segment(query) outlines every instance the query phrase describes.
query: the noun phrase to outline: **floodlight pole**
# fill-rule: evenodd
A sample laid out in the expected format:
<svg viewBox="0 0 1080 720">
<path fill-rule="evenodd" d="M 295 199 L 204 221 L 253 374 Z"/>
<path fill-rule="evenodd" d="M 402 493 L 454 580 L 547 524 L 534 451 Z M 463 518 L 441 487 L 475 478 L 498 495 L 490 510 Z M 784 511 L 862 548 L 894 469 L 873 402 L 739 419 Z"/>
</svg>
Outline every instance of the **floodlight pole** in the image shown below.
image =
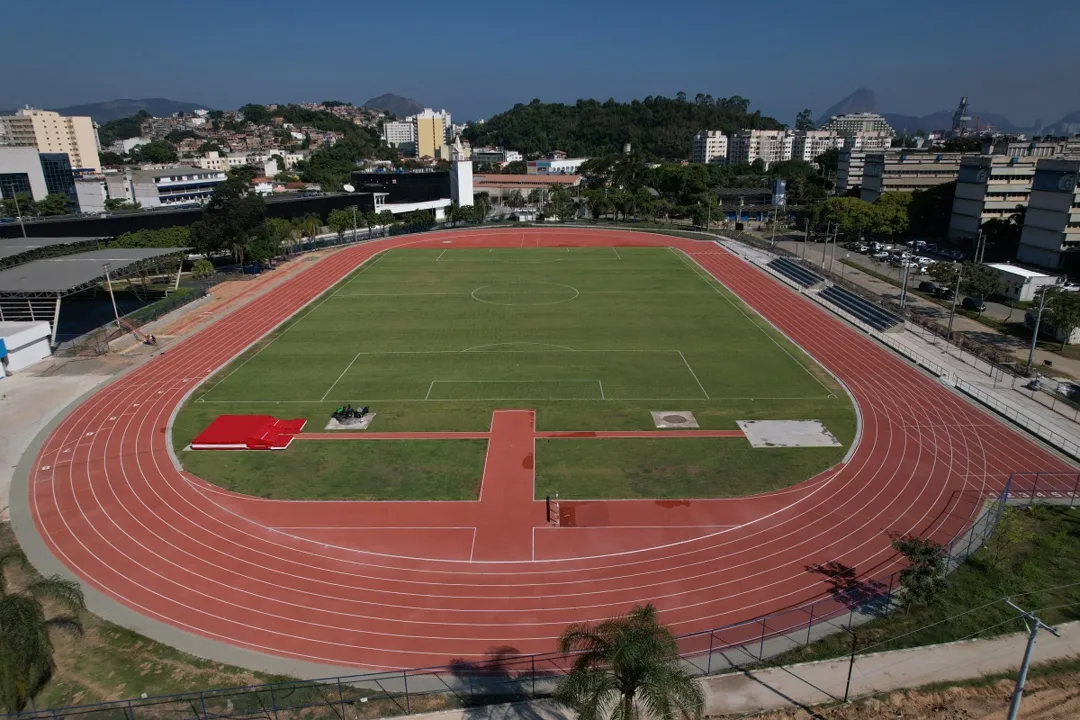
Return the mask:
<svg viewBox="0 0 1080 720">
<path fill-rule="evenodd" d="M 122 328 L 121 327 L 120 319 L 111 282 L 111 277 L 109 271 L 110 266 L 109 263 L 104 263 L 102 267 L 103 267 L 107 281 L 107 285 L 118 329 Z"/>
<path fill-rule="evenodd" d="M 17 195 L 18 195 L 13 186 L 12 187 L 13 199 L 15 203 L 16 210 L 16 214 L 18 218 L 22 232 L 23 237 L 26 238 L 27 236 L 24 221 L 21 212 Z"/>
</svg>

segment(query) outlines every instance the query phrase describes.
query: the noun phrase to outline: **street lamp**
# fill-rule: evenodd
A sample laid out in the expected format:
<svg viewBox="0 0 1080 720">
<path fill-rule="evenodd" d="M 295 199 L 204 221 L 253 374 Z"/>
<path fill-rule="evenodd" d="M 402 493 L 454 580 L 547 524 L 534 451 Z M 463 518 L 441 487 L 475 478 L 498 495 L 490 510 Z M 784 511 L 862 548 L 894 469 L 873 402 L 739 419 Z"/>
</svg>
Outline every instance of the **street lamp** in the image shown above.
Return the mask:
<svg viewBox="0 0 1080 720">
<path fill-rule="evenodd" d="M 1055 286 L 1044 286 L 1040 293 L 1040 300 L 1030 347 L 1027 368 L 1030 369 L 1033 363 L 1036 346 L 1042 315 L 1045 308 L 1047 297 L 1052 294 L 1051 291 L 1057 289 L 1064 281 L 1063 277 L 1058 277 L 1055 282 Z"/>
</svg>

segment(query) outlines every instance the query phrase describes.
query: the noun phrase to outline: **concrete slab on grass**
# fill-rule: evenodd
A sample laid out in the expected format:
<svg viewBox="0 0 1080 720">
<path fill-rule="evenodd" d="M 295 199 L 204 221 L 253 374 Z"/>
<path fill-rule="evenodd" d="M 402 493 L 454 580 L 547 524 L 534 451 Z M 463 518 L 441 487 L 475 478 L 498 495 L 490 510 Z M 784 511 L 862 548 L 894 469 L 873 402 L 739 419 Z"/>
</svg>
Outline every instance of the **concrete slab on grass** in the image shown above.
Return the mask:
<svg viewBox="0 0 1080 720">
<path fill-rule="evenodd" d="M 838 447 L 842 445 L 829 430 L 819 420 L 775 421 L 768 420 L 740 421 L 736 422 L 743 431 L 754 448 L 785 447 Z"/>
<path fill-rule="evenodd" d="M 344 423 L 332 418 L 326 426 L 325 430 L 366 430 L 376 416 L 376 413 L 368 413 L 360 420 L 352 420 Z"/>
<path fill-rule="evenodd" d="M 652 411 L 651 415 L 656 428 L 661 429 L 698 429 L 699 425 L 693 413 L 689 411 Z"/>
</svg>

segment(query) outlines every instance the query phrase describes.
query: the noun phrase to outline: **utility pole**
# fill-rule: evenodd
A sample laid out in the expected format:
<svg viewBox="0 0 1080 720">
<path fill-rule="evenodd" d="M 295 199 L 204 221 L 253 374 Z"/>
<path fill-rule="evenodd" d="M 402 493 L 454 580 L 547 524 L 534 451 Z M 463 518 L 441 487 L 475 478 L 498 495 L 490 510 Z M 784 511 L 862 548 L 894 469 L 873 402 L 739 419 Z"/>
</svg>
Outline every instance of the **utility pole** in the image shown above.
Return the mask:
<svg viewBox="0 0 1080 720">
<path fill-rule="evenodd" d="M 825 262 L 826 252 L 828 247 L 829 241 L 829 235 L 828 230 L 824 237 L 823 244 L 821 264 L 821 269 L 824 270 L 825 268 Z"/>
<path fill-rule="evenodd" d="M 953 321 L 955 317 L 957 305 L 959 299 L 963 265 L 958 267 L 957 274 L 956 284 L 948 328 L 947 340 L 951 341 L 952 335 Z"/>
<path fill-rule="evenodd" d="M 809 238 L 809 218 L 804 219 L 805 231 L 804 243 L 802 247 L 802 251 L 801 255 L 802 259 L 805 259 L 805 253 Z"/>
<path fill-rule="evenodd" d="M 983 230 L 979 229 L 978 234 L 975 256 L 975 262 L 982 264 L 985 253 L 985 243 Z"/>
<path fill-rule="evenodd" d="M 103 267 L 107 281 L 107 285 L 118 329 L 121 329 L 120 319 L 111 283 L 111 279 L 109 271 L 110 266 L 109 263 L 104 263 Z"/>
<path fill-rule="evenodd" d="M 357 206 L 353 204 L 352 208 L 353 220 L 353 242 L 355 243 L 357 240 Z"/>
<path fill-rule="evenodd" d="M 774 217 L 772 225 L 772 235 L 771 244 L 773 249 L 775 250 L 776 242 L 776 226 L 778 215 L 778 207 L 774 207 Z"/>
<path fill-rule="evenodd" d="M 14 200 L 16 209 L 16 214 L 18 218 L 22 232 L 23 237 L 26 238 L 27 236 L 23 217 L 22 216 L 17 195 L 13 186 L 12 190 L 13 194 L 12 196 Z"/>
<path fill-rule="evenodd" d="M 834 229 L 833 242 L 832 249 L 830 253 L 829 268 L 829 273 L 833 272 L 833 266 L 835 259 L 836 250 L 837 246 L 838 235 L 839 225 Z"/>
<path fill-rule="evenodd" d="M 909 270 L 909 266 L 905 263 L 900 298 L 900 307 L 901 311 L 905 308 L 906 296 L 906 290 L 908 282 Z"/>
<path fill-rule="evenodd" d="M 1028 630 L 1028 640 L 1009 710 L 1007 720 L 1016 720 L 1021 701 L 1032 654 L 1039 629 L 1044 629 L 1056 637 L 1062 637 L 1055 629 L 1046 625 L 1032 612 L 1026 611 L 1014 604 L 1010 599 L 1006 598 L 1005 603 L 1021 614 L 1021 618 Z"/>
</svg>

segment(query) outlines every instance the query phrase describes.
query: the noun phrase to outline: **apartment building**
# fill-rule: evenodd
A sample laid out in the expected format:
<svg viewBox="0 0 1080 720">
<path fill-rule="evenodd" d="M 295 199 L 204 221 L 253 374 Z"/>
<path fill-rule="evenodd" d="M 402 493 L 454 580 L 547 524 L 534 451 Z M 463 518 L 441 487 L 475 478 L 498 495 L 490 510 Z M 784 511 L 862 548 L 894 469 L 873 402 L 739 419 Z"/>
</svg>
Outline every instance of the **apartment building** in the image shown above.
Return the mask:
<svg viewBox="0 0 1080 720">
<path fill-rule="evenodd" d="M 403 154 L 414 155 L 416 151 L 416 125 L 410 121 L 386 121 L 383 125 L 381 137 L 387 145 L 399 149 Z"/>
<path fill-rule="evenodd" d="M 1021 141 L 991 138 L 984 142 L 982 150 L 983 154 L 1030 158 L 1050 158 L 1062 156 L 1080 156 L 1080 137 L 1072 138 L 1046 138 L 1029 141 Z"/>
<path fill-rule="evenodd" d="M 702 130 L 695 134 L 692 143 L 692 151 L 691 162 L 707 164 L 709 163 L 722 164 L 727 163 L 729 148 L 728 138 L 723 132 L 714 130 Z"/>
<path fill-rule="evenodd" d="M 1080 174 L 1080 160 L 1068 159 L 1039 159 L 1032 180 L 1032 186 L 1017 256 L 1018 261 L 1053 269 L 1063 269 L 1073 275 L 1080 269 L 1080 200 L 1078 181 Z"/>
<path fill-rule="evenodd" d="M 0 116 L 0 145 L 36 148 L 40 153 L 53 154 L 66 154 L 73 168 L 80 170 L 101 171 L 97 133 L 90 117 L 64 117 L 55 112 L 28 108 L 19 109 L 13 116 Z"/>
<path fill-rule="evenodd" d="M 7 199 L 13 198 L 19 194 L 31 197 L 35 201 L 42 201 L 49 194 L 64 194 L 68 199 L 69 205 L 74 212 L 80 211 L 73 170 L 67 153 L 42 153 L 31 147 L 0 147 L 0 197 Z"/>
<path fill-rule="evenodd" d="M 801 160 L 807 162 L 813 162 L 819 156 L 829 150 L 842 148 L 846 146 L 845 137 L 835 131 L 825 130 L 812 130 L 808 131 L 796 131 L 793 140 L 792 159 Z"/>
<path fill-rule="evenodd" d="M 208 151 L 201 156 L 190 161 L 198 168 L 225 171 L 245 165 L 250 165 L 259 169 L 261 173 L 272 175 L 291 169 L 299 162 L 306 159 L 310 153 L 303 151 L 273 150 L 259 153 L 233 153 L 222 155 L 216 151 Z M 280 157 L 284 162 L 284 168 L 279 167 L 280 163 L 276 160 L 275 156 Z"/>
<path fill-rule="evenodd" d="M 896 154 L 880 152 L 866 154 L 860 196 L 862 200 L 872 202 L 886 192 L 913 192 L 956 180 L 962 157 L 961 153 L 919 153 L 909 151 Z"/>
<path fill-rule="evenodd" d="M 1018 206 L 1027 206 L 1030 198 L 1032 182 L 1036 169 L 1037 158 L 1007 157 L 1000 154 L 962 157 L 958 174 L 949 227 L 949 238 L 957 240 L 972 241 L 977 239 L 982 224 L 993 219 L 1007 219 L 1016 212 Z"/>
<path fill-rule="evenodd" d="M 883 151 L 891 148 L 893 137 L 892 131 L 841 131 L 840 135 L 844 138 L 844 147 L 868 152 Z"/>
<path fill-rule="evenodd" d="M 792 159 L 794 140 L 794 131 L 788 130 L 744 130 L 732 135 L 730 139 L 728 157 L 731 164 L 751 164 L 760 159 L 765 163 L 766 167 L 774 163 Z"/>
<path fill-rule="evenodd" d="M 883 116 L 873 113 L 849 113 L 834 116 L 824 125 L 819 130 L 841 133 L 887 133 L 890 137 L 895 133 Z"/>
<path fill-rule="evenodd" d="M 531 175 L 558 175 L 577 174 L 584 163 L 588 161 L 588 158 L 569 158 L 564 157 L 545 158 L 527 161 L 526 166 L 526 174 Z"/>
<path fill-rule="evenodd" d="M 435 159 L 449 159 L 449 146 L 446 140 L 447 133 L 451 131 L 450 114 L 445 111 L 435 112 L 430 109 L 426 109 L 422 112 L 412 117 L 416 130 L 416 156 L 420 158 L 427 157 Z"/>
<path fill-rule="evenodd" d="M 147 208 L 198 203 L 203 204 L 211 197 L 216 186 L 227 179 L 226 171 L 186 166 L 175 166 L 156 169 L 125 168 L 123 172 L 105 175 L 110 198 L 122 198 L 130 202 L 136 202 Z"/>
</svg>

